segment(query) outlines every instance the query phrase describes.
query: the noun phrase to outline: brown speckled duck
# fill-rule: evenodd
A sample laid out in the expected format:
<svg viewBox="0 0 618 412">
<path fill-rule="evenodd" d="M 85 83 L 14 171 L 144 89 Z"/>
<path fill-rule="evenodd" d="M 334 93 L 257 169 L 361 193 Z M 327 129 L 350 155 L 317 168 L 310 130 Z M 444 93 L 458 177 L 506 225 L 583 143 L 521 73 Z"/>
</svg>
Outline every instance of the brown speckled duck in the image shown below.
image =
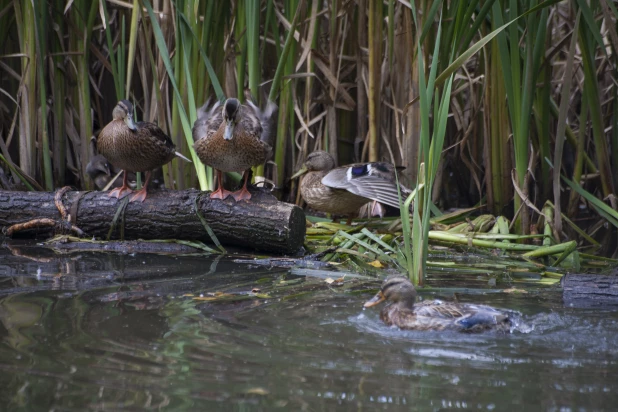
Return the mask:
<svg viewBox="0 0 618 412">
<path fill-rule="evenodd" d="M 127 172 L 146 172 L 146 178 L 142 188 L 130 198 L 130 202 L 145 200 L 153 169 L 160 167 L 169 162 L 176 156 L 190 162 L 186 157 L 175 151 L 175 146 L 170 138 L 155 124 L 147 122 L 133 122 L 133 104 L 127 100 L 120 100 L 113 110 L 113 119 L 99 134 L 97 141 L 97 150 L 102 155 L 114 166 L 124 170 L 123 185 L 111 191 L 108 196 L 120 198 L 132 192 L 127 180 Z"/>
<path fill-rule="evenodd" d="M 205 110 L 195 123 L 193 128 L 194 148 L 198 156 L 203 163 L 214 168 L 217 172 L 218 189 L 210 194 L 210 198 L 224 199 L 230 195 L 237 201 L 250 199 L 251 195 L 247 189 L 250 168 L 265 163 L 271 155 L 271 148 L 269 141 L 272 132 L 270 124 L 277 107 L 273 102 L 269 102 L 266 109 L 262 111 L 248 99 L 246 105 L 241 104 L 237 98 L 228 98 L 222 106 L 218 101 L 209 110 Z M 242 172 L 243 172 L 243 185 L 241 189 L 233 193 L 225 189 L 222 184 L 222 172 Z"/>
<path fill-rule="evenodd" d="M 300 183 L 301 196 L 310 207 L 316 210 L 337 215 L 344 215 L 350 217 L 358 211 L 360 207 L 372 200 L 394 207 L 399 209 L 399 200 L 394 165 L 383 162 L 359 163 L 335 168 L 334 158 L 328 153 L 324 151 L 315 151 L 308 156 L 303 166 L 292 178 L 304 175 Z M 409 190 L 399 184 L 403 202 L 409 194 Z"/>
<path fill-rule="evenodd" d="M 513 312 L 499 310 L 489 306 L 481 305 L 453 303 L 438 301 L 425 301 L 415 304 L 416 296 L 416 290 L 408 278 L 397 275 L 387 278 L 383 283 L 379 292 L 370 300 L 365 303 L 363 307 L 372 307 L 385 300 L 391 302 L 380 311 L 380 319 L 387 325 L 394 325 L 402 329 L 422 331 L 433 331 L 452 330 L 462 332 L 480 332 L 490 330 L 505 332 L 510 332 L 514 326 L 511 317 Z"/>
</svg>

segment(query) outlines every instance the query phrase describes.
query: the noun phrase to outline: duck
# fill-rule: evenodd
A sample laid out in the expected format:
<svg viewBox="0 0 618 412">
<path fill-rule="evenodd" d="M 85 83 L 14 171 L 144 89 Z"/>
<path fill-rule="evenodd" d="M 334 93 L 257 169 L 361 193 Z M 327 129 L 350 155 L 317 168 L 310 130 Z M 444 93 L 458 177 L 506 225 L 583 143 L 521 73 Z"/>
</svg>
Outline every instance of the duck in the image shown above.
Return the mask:
<svg viewBox="0 0 618 412">
<path fill-rule="evenodd" d="M 102 190 L 109 182 L 112 178 L 111 173 L 111 168 L 107 160 L 101 155 L 94 155 L 90 160 L 86 168 L 86 172 L 92 180 L 98 190 Z"/>
<path fill-rule="evenodd" d="M 133 122 L 133 104 L 127 100 L 120 100 L 112 111 L 113 120 L 101 130 L 96 141 L 97 152 L 104 157 L 114 166 L 123 170 L 123 183 L 121 187 L 113 189 L 109 194 L 110 197 L 122 198 L 134 192 L 128 184 L 128 172 L 145 172 L 145 181 L 142 188 L 130 198 L 130 202 L 138 201 L 143 202 L 147 196 L 147 191 L 152 175 L 152 170 L 162 166 L 166 164 L 176 157 L 188 162 L 192 162 L 177 151 L 174 144 L 168 135 L 163 132 L 156 124 L 148 122 Z"/>
<path fill-rule="evenodd" d="M 235 98 L 229 98 L 222 104 L 218 102 L 208 109 L 209 102 L 200 110 L 201 114 L 196 121 L 193 128 L 194 148 L 198 157 L 205 165 L 213 167 L 216 171 L 217 177 L 217 189 L 210 194 L 211 199 L 225 199 L 231 195 L 235 201 L 252 199 L 247 187 L 251 167 L 263 164 L 272 156 L 272 149 L 270 143 L 273 134 L 271 122 L 277 109 L 275 102 L 268 101 L 267 107 L 262 111 L 248 98 L 245 105 Z M 222 182 L 222 172 L 243 172 L 243 184 L 241 190 L 230 192 L 224 188 Z"/>
<path fill-rule="evenodd" d="M 388 326 L 395 326 L 401 329 L 420 331 L 437 331 L 450 330 L 460 332 L 475 333 L 492 330 L 502 332 L 510 332 L 515 326 L 513 318 L 515 312 L 496 309 L 491 306 L 445 302 L 437 300 L 415 303 L 417 294 L 413 285 L 407 277 L 399 275 L 393 275 L 385 279 L 379 292 L 370 300 L 364 303 L 365 308 L 373 307 L 384 301 L 390 302 L 380 311 L 380 319 Z"/>
<path fill-rule="evenodd" d="M 301 168 L 291 179 L 301 177 L 300 186 L 301 196 L 312 209 L 335 215 L 341 215 L 348 216 L 348 224 L 361 207 L 372 200 L 399 209 L 400 205 L 399 201 L 398 188 L 404 201 L 411 191 L 402 185 L 397 184 L 396 172 L 398 168 L 389 163 L 381 162 L 357 163 L 339 167 L 335 167 L 335 161 L 332 155 L 325 151 L 318 150 L 313 152 L 309 155 Z"/>
</svg>

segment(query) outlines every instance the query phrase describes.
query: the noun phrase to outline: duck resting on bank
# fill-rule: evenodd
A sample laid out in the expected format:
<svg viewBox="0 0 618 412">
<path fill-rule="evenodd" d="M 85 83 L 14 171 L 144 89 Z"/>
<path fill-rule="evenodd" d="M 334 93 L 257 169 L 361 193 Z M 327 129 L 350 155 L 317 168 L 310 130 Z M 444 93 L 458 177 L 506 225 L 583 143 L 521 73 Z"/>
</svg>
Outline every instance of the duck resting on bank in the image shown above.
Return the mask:
<svg viewBox="0 0 618 412">
<path fill-rule="evenodd" d="M 222 105 L 217 101 L 210 109 L 206 108 L 196 121 L 193 128 L 194 148 L 201 162 L 216 169 L 218 189 L 210 194 L 210 198 L 224 199 L 231 195 L 237 201 L 250 199 L 251 195 L 247 189 L 250 168 L 265 163 L 271 155 L 272 151 L 270 143 L 272 132 L 271 122 L 277 109 L 276 103 L 269 101 L 265 110 L 260 110 L 249 98 L 244 106 L 237 98 L 229 98 Z M 243 185 L 241 189 L 235 192 L 230 192 L 223 187 L 222 180 L 222 172 L 243 172 Z"/>
<path fill-rule="evenodd" d="M 360 207 L 372 200 L 397 208 L 401 206 L 399 202 L 398 187 L 401 192 L 402 202 L 410 194 L 409 189 L 397 184 L 396 169 L 392 164 L 384 162 L 356 163 L 335 168 L 334 158 L 328 153 L 324 151 L 315 151 L 308 156 L 303 166 L 292 178 L 303 176 L 300 182 L 301 196 L 312 209 L 336 215 L 348 216 L 348 224 Z"/>
<path fill-rule="evenodd" d="M 514 326 L 512 317 L 515 312 L 509 311 L 502 311 L 489 306 L 482 305 L 454 303 L 438 301 L 425 301 L 415 304 L 416 296 L 416 291 L 409 279 L 403 276 L 398 275 L 388 277 L 383 283 L 379 292 L 370 300 L 365 303 L 363 307 L 372 307 L 384 301 L 390 302 L 380 311 L 380 319 L 387 325 L 394 325 L 402 329 L 422 331 L 436 331 L 449 330 L 472 333 L 493 330 L 504 332 L 510 332 Z"/>
<path fill-rule="evenodd" d="M 108 196 L 122 198 L 133 191 L 128 184 L 128 172 L 146 172 L 146 178 L 142 188 L 131 197 L 130 202 L 137 201 L 145 201 L 147 194 L 147 189 L 151 179 L 153 169 L 160 167 L 169 162 L 175 157 L 179 157 L 186 161 L 191 162 L 188 158 L 177 152 L 171 139 L 155 124 L 148 122 L 133 122 L 133 104 L 127 100 L 120 100 L 113 110 L 113 120 L 104 127 L 101 131 L 96 141 L 97 150 L 103 156 L 115 167 L 124 170 L 122 186 L 111 191 Z"/>
</svg>

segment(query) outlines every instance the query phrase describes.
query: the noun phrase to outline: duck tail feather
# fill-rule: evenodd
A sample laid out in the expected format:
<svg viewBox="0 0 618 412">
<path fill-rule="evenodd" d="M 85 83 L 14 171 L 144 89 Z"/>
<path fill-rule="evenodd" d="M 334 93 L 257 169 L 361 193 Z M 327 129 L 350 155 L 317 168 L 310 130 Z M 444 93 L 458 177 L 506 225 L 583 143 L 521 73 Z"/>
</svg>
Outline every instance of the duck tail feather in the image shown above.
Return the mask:
<svg viewBox="0 0 618 412">
<path fill-rule="evenodd" d="M 192 161 L 180 153 L 176 151 L 175 153 L 175 157 L 176 156 L 190 163 L 192 163 Z"/>
<path fill-rule="evenodd" d="M 266 143 L 272 146 L 274 141 L 274 138 L 276 134 L 276 126 L 275 128 L 277 114 L 278 112 L 278 107 L 276 103 L 270 100 L 268 100 L 267 104 L 264 110 L 260 112 L 260 119 L 263 131 L 262 130 L 261 140 Z"/>
</svg>

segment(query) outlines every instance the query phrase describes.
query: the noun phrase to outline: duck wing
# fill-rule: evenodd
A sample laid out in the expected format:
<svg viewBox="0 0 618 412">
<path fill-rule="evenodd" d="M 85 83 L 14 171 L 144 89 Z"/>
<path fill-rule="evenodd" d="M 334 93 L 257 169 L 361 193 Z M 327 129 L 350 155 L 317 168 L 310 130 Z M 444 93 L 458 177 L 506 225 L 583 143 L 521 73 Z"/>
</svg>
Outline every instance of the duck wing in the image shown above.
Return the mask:
<svg viewBox="0 0 618 412">
<path fill-rule="evenodd" d="M 425 323 L 434 325 L 433 329 L 455 329 L 466 332 L 479 332 L 490 329 L 502 330 L 506 331 L 510 329 L 512 322 L 511 318 L 508 312 L 499 310 L 490 306 L 469 304 L 460 304 L 437 301 L 428 301 L 415 304 L 414 309 L 418 323 Z"/>
<path fill-rule="evenodd" d="M 207 100 L 202 106 L 197 109 L 196 118 L 199 119 L 203 117 L 212 111 L 215 107 L 221 105 L 219 104 L 221 103 L 217 102 L 211 106 L 212 101 L 213 99 L 211 95 Z"/>
<path fill-rule="evenodd" d="M 505 323 L 509 321 L 508 314 L 495 311 L 491 312 L 483 311 L 478 311 L 480 312 L 475 312 L 463 317 L 463 318 L 457 320 L 456 323 L 466 329 L 486 328 Z"/>
<path fill-rule="evenodd" d="M 401 309 L 393 305 L 384 309 L 381 313 L 381 319 L 388 325 L 395 325 L 403 329 L 422 331 L 437 331 L 453 329 L 459 329 L 463 328 L 455 323 L 459 317 L 457 313 L 452 313 L 436 310 L 440 305 L 436 306 L 435 302 L 426 302 L 417 303 L 412 310 L 406 309 Z"/>
<path fill-rule="evenodd" d="M 245 108 L 244 116 L 242 116 L 243 125 L 246 130 L 254 131 L 251 133 L 256 135 L 259 130 L 260 140 L 270 146 L 273 144 L 276 128 L 273 126 L 276 119 L 277 112 L 279 108 L 275 102 L 269 100 L 264 110 L 260 109 L 251 99 L 247 99 Z"/>
<path fill-rule="evenodd" d="M 261 140 L 271 146 L 273 146 L 276 136 L 276 124 L 278 111 L 278 107 L 272 100 L 268 100 L 266 108 L 262 111 L 260 116 L 263 130 Z"/>
<path fill-rule="evenodd" d="M 217 101 L 211 107 L 207 107 L 210 103 L 210 98 L 198 111 L 198 117 L 194 124 L 192 131 L 193 138 L 195 142 L 202 138 L 208 138 L 218 131 L 223 121 L 223 116 L 221 108 L 220 110 L 221 103 Z"/>
<path fill-rule="evenodd" d="M 259 141 L 263 150 L 263 159 L 269 160 L 272 156 L 272 146 L 274 142 L 275 130 L 274 123 L 278 107 L 275 103 L 269 100 L 265 109 L 262 110 L 254 104 L 252 100 L 248 98 L 245 105 L 241 106 L 241 111 L 240 122 L 246 134 Z"/>
<path fill-rule="evenodd" d="M 355 164 L 333 169 L 322 180 L 322 184 L 332 188 L 344 189 L 356 195 L 364 197 L 396 208 L 400 207 L 399 201 L 398 188 L 395 178 L 394 168 L 391 164 L 382 162 L 375 162 L 373 163 Z M 399 186 L 402 196 L 404 201 L 409 191 L 405 187 Z"/>
<path fill-rule="evenodd" d="M 439 300 L 425 301 L 414 304 L 414 312 L 420 317 L 425 317 L 447 319 L 457 319 L 464 316 L 468 313 L 462 305 L 445 302 Z"/>
<path fill-rule="evenodd" d="M 170 149 L 175 149 L 175 145 L 169 136 L 157 125 L 153 123 L 141 121 L 136 123 L 138 134 L 142 136 L 147 136 L 153 139 L 154 143 L 162 145 Z"/>
</svg>

